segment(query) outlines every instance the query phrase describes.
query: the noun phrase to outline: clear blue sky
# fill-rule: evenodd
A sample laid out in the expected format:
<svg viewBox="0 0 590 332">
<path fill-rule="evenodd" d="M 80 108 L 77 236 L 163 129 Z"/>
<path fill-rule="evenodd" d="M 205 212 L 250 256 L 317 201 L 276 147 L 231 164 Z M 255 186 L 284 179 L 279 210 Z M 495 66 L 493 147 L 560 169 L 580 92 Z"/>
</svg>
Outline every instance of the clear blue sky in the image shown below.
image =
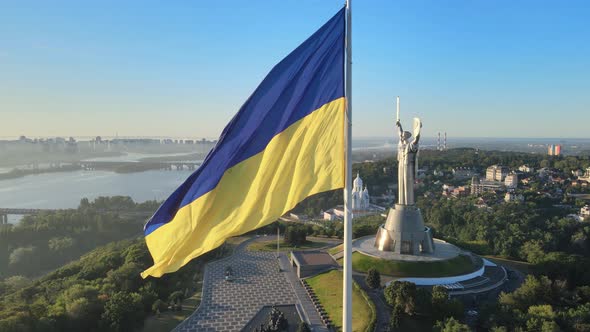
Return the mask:
<svg viewBox="0 0 590 332">
<path fill-rule="evenodd" d="M 243 1 L 204 1 L 0 1 L 0 136 L 100 135 L 217 137 L 227 122 L 272 67 L 334 14 L 343 4 L 343 0 Z M 353 4 L 353 76 L 354 136 L 392 136 L 395 95 L 401 95 L 403 120 L 408 124 L 412 116 L 422 116 L 425 135 L 434 136 L 437 131 L 447 131 L 450 137 L 590 137 L 590 1 L 388 1 L 356 0 Z"/>
</svg>

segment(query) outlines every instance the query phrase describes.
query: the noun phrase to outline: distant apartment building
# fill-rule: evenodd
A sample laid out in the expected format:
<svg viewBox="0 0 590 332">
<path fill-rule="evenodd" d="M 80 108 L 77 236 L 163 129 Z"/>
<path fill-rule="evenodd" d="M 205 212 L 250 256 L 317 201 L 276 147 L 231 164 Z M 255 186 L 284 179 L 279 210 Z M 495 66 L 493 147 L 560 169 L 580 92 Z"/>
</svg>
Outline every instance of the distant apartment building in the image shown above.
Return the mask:
<svg viewBox="0 0 590 332">
<path fill-rule="evenodd" d="M 585 188 L 589 186 L 589 182 L 585 180 L 576 179 L 571 181 L 571 186 L 574 187 L 578 187 Z"/>
<path fill-rule="evenodd" d="M 523 165 L 519 167 L 518 170 L 524 173 L 532 173 L 534 172 L 534 168 L 530 167 L 527 165 Z"/>
<path fill-rule="evenodd" d="M 557 156 L 561 155 L 561 145 L 549 145 L 548 148 L 548 155 L 553 156 Z"/>
<path fill-rule="evenodd" d="M 470 188 L 466 186 L 452 187 L 454 186 L 444 185 L 442 195 L 446 197 L 456 197 L 454 198 L 460 197 L 464 197 L 468 196 L 470 192 Z"/>
<path fill-rule="evenodd" d="M 467 179 L 471 178 L 475 175 L 476 175 L 475 171 L 472 168 L 468 167 L 456 167 L 452 169 L 452 171 L 454 178 L 459 179 Z"/>
<path fill-rule="evenodd" d="M 578 176 L 578 180 L 587 181 L 585 182 L 590 182 L 590 167 L 587 167 L 583 175 L 582 176 Z"/>
<path fill-rule="evenodd" d="M 485 192 L 491 192 L 504 191 L 505 189 L 503 182 L 497 181 L 480 180 L 478 176 L 473 176 L 471 183 L 471 195 L 479 195 Z"/>
<path fill-rule="evenodd" d="M 507 188 L 511 188 L 512 189 L 517 188 L 518 184 L 518 175 L 514 173 L 509 173 L 505 178 L 504 183 Z"/>
<path fill-rule="evenodd" d="M 497 165 L 493 165 L 489 167 L 488 167 L 486 171 L 486 180 L 489 181 L 500 181 L 498 182 L 504 181 L 505 177 L 507 176 L 509 172 L 509 168 L 505 166 Z"/>
<path fill-rule="evenodd" d="M 509 202 L 522 202 L 524 201 L 524 197 L 522 195 L 518 194 L 518 195 L 515 193 L 511 191 L 510 191 L 505 194 L 504 201 L 508 203 Z"/>
</svg>

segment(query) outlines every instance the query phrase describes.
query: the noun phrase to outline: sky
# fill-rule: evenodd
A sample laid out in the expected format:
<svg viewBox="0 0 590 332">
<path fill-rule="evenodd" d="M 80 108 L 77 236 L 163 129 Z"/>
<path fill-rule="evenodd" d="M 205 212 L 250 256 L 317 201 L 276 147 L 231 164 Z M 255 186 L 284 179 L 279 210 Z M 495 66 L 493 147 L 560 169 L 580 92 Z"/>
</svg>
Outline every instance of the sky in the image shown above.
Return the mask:
<svg viewBox="0 0 590 332">
<path fill-rule="evenodd" d="M 0 136 L 156 136 L 217 138 L 226 124 L 273 66 L 308 37 L 341 8 L 344 0 L 156 1 L 14 1 L 0 0 Z M 488 1 L 354 0 L 353 5 L 353 94 L 353 137 L 382 137 L 394 135 L 395 96 L 400 95 L 402 122 L 409 126 L 412 117 L 420 116 L 424 124 L 423 135 L 430 136 L 446 131 L 450 137 L 543 137 L 586 138 L 590 137 L 590 1 L 495 0 Z"/>
</svg>

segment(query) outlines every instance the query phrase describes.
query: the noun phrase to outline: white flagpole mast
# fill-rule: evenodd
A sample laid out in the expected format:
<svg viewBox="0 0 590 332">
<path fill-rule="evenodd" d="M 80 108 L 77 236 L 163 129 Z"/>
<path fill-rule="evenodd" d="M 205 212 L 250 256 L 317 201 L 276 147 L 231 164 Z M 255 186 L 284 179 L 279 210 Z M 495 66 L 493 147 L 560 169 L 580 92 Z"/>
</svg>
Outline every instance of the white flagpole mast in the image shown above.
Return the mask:
<svg viewBox="0 0 590 332">
<path fill-rule="evenodd" d="M 342 322 L 343 332 L 352 332 L 352 227 L 351 204 L 352 174 L 351 142 L 352 138 L 352 126 L 351 122 L 352 118 L 352 71 L 351 16 L 351 0 L 346 0 L 346 54 L 345 59 L 346 63 L 345 68 L 346 80 L 345 91 L 347 106 L 346 112 L 344 133 L 345 141 L 345 156 L 346 160 L 344 198 L 344 234 L 343 289 L 343 309 Z"/>
</svg>

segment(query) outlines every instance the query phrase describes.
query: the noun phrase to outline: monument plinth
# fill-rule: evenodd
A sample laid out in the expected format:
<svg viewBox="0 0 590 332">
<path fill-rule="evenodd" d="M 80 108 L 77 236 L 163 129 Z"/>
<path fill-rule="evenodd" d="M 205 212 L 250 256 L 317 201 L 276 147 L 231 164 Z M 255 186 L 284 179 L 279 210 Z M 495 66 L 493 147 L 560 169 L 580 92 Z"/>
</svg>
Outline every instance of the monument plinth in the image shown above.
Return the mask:
<svg viewBox="0 0 590 332">
<path fill-rule="evenodd" d="M 379 228 L 375 240 L 375 247 L 381 251 L 389 251 L 400 254 L 418 255 L 422 253 L 434 253 L 434 243 L 431 230 L 425 226 L 420 210 L 415 206 L 414 197 L 414 181 L 416 177 L 418 146 L 422 124 L 419 118 L 414 118 L 414 138 L 411 142 L 412 133 L 403 130 L 399 117 L 399 96 L 397 102 L 397 118 L 396 125 L 399 131 L 398 158 L 398 203 L 390 210 L 385 224 Z"/>
<path fill-rule="evenodd" d="M 381 251 L 389 251 L 400 254 L 407 254 L 414 255 L 422 253 L 430 253 L 434 252 L 434 244 L 431 229 L 425 226 L 420 210 L 416 207 L 412 205 L 404 205 L 396 204 L 395 207 L 390 209 L 387 219 L 385 224 L 379 228 L 375 241 L 375 247 Z"/>
</svg>

